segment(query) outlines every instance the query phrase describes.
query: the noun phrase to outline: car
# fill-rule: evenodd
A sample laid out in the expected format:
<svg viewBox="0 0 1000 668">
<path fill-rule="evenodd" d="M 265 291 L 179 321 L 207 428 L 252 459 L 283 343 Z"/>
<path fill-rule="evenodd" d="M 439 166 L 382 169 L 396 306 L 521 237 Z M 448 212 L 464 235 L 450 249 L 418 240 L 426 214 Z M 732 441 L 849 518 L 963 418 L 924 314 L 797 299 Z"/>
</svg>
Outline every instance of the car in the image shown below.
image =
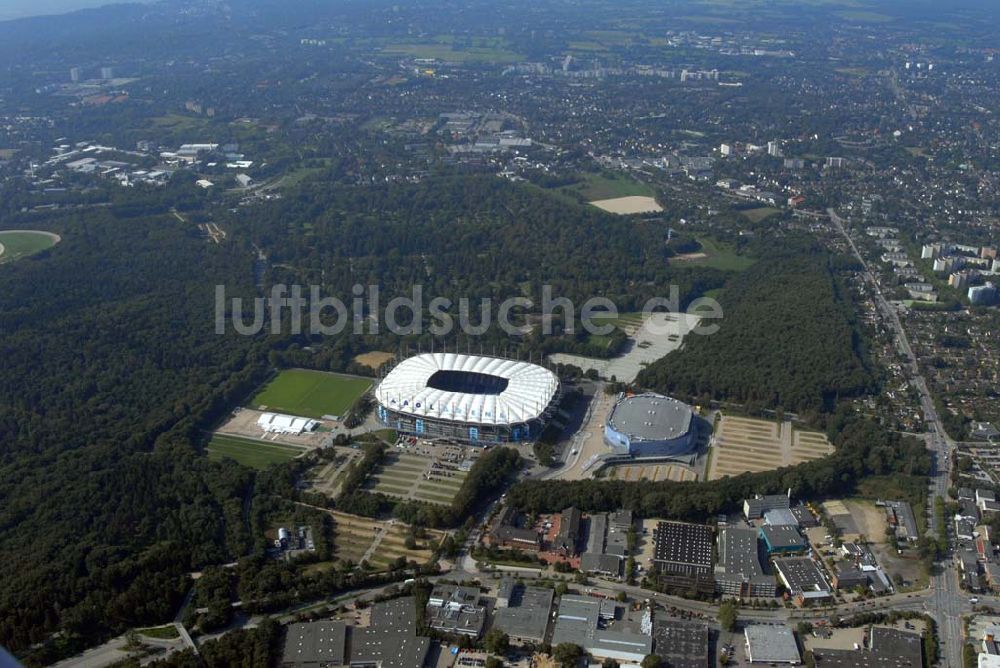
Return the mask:
<svg viewBox="0 0 1000 668">
<path fill-rule="evenodd" d="M 979 601 L 978 597 L 971 597 L 969 600 L 970 604 L 977 604 Z"/>
</svg>

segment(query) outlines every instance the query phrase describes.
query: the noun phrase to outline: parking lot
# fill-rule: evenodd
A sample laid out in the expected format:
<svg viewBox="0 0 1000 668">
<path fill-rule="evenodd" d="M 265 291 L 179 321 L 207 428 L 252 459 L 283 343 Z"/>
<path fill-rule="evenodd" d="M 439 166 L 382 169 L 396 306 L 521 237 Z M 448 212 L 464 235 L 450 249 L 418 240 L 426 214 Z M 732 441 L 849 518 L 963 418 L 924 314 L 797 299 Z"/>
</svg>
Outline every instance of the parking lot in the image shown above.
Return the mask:
<svg viewBox="0 0 1000 668">
<path fill-rule="evenodd" d="M 813 460 L 832 454 L 833 447 L 823 434 L 798 430 L 791 423 L 722 415 L 719 420 L 711 441 L 713 449 L 708 479 L 713 480 L 746 472 L 762 472 Z"/>
</svg>

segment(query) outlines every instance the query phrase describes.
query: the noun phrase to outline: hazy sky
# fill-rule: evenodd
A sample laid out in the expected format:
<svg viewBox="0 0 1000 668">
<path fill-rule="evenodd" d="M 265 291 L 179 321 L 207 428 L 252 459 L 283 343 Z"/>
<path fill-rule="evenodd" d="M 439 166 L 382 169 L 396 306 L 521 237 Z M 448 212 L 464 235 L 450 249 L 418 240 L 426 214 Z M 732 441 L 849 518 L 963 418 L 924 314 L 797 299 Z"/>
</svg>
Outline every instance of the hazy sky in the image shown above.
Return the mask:
<svg viewBox="0 0 1000 668">
<path fill-rule="evenodd" d="M 4 20 L 44 14 L 56 14 L 84 8 L 99 6 L 122 0 L 0 0 L 0 20 Z"/>
</svg>

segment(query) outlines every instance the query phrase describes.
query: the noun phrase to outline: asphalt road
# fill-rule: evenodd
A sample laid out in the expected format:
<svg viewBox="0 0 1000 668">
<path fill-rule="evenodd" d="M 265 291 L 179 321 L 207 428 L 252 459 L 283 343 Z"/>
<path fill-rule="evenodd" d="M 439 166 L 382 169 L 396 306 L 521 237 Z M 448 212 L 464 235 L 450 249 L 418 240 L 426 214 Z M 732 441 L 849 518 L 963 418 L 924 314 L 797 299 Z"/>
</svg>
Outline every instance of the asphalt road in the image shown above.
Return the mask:
<svg viewBox="0 0 1000 668">
<path fill-rule="evenodd" d="M 878 309 L 884 320 L 895 333 L 897 346 L 911 375 L 912 381 L 920 396 L 920 403 L 929 431 L 926 437 L 929 449 L 934 453 L 934 469 L 930 478 L 929 508 L 927 509 L 928 531 L 934 534 L 943 529 L 938 527 L 934 511 L 935 498 L 946 498 L 950 482 L 950 463 L 956 444 L 948 437 L 935 407 L 933 398 L 921 373 L 897 311 L 885 298 L 875 277 L 844 226 L 844 222 L 833 209 L 827 209 L 831 220 L 848 242 L 854 254 L 864 268 L 866 281 L 871 285 Z M 944 664 L 950 666 L 962 666 L 962 615 L 972 611 L 967 596 L 959 587 L 958 576 L 952 561 L 947 558 L 937 565 L 929 583 L 930 601 L 927 611 L 937 620 Z"/>
</svg>

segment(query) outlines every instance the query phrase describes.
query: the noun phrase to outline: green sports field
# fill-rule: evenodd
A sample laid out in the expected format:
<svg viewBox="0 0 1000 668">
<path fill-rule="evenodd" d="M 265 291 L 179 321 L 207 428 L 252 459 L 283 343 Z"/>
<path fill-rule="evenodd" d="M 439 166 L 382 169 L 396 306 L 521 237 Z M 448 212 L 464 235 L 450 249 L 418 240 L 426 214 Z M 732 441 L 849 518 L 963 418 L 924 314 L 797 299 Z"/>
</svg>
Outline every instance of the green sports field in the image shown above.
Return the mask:
<svg viewBox="0 0 1000 668">
<path fill-rule="evenodd" d="M 261 390 L 249 403 L 253 408 L 313 418 L 321 418 L 325 415 L 343 416 L 353 404 L 373 384 L 370 379 L 302 369 L 284 370 Z"/>
<path fill-rule="evenodd" d="M 277 443 L 228 435 L 215 434 L 207 446 L 208 457 L 218 460 L 228 457 L 248 467 L 263 470 L 274 464 L 279 464 L 290 460 L 306 450 L 303 448 Z"/>
<path fill-rule="evenodd" d="M 19 231 L 0 231 L 0 264 L 31 255 L 54 246 L 59 240 L 58 236 L 43 232 L 17 230 Z"/>
</svg>

